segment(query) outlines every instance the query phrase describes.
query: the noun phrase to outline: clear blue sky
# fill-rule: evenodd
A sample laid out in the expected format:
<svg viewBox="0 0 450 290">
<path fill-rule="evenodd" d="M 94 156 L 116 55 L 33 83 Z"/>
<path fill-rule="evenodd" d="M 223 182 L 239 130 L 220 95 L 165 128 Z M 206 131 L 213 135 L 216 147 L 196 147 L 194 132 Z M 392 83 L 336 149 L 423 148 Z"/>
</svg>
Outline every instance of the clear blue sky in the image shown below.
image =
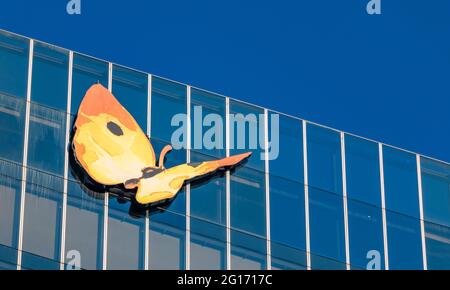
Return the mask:
<svg viewBox="0 0 450 290">
<path fill-rule="evenodd" d="M 0 3 L 0 28 L 42 40 L 91 55 L 280 111 L 309 120 L 444 160 L 450 162 L 450 0 L 382 0 L 382 15 L 368 15 L 364 9 L 369 0 L 306 0 L 288 1 L 210 0 L 158 1 L 146 0 L 108 1 L 82 0 L 82 15 L 70 17 L 66 12 L 66 0 L 13 0 Z"/>
</svg>

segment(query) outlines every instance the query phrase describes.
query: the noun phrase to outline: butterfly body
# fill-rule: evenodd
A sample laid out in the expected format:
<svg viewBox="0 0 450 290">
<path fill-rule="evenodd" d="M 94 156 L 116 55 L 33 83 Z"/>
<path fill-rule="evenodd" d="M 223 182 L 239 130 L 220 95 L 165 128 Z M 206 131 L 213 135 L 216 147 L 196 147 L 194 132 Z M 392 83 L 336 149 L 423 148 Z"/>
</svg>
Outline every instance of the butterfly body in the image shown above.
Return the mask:
<svg viewBox="0 0 450 290">
<path fill-rule="evenodd" d="M 137 187 L 136 201 L 141 204 L 147 204 L 174 197 L 181 188 L 186 180 L 212 172 L 220 168 L 234 165 L 248 157 L 250 153 L 238 155 L 218 160 L 204 162 L 192 165 L 184 164 L 167 169 L 163 167 L 164 155 L 171 150 L 171 146 L 166 146 L 161 153 L 159 166 L 156 166 L 156 160 L 154 151 L 150 141 L 134 119 L 109 91 L 100 84 L 95 84 L 88 90 L 80 105 L 74 126 L 75 132 L 72 144 L 76 159 L 87 174 L 97 183 L 110 186 L 124 184 L 126 188 L 131 189 Z"/>
</svg>

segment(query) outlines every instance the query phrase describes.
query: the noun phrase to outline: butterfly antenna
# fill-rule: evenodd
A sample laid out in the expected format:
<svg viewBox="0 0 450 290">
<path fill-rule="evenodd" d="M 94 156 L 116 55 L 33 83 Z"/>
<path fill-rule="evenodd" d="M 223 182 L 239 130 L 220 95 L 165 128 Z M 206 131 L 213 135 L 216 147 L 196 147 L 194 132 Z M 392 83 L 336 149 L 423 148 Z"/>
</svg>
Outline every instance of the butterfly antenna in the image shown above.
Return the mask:
<svg viewBox="0 0 450 290">
<path fill-rule="evenodd" d="M 165 155 L 173 149 L 171 145 L 166 145 L 162 150 L 160 154 L 159 159 L 158 165 L 160 168 L 164 168 L 164 161 Z"/>
</svg>

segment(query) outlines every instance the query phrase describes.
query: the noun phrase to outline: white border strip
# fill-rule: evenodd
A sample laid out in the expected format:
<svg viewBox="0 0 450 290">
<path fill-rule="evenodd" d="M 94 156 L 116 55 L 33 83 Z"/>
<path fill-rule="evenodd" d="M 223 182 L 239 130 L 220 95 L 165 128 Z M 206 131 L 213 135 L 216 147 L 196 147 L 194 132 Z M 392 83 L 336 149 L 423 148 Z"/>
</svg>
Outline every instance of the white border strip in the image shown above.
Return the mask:
<svg viewBox="0 0 450 290">
<path fill-rule="evenodd" d="M 427 261 L 426 245 L 425 232 L 424 218 L 423 203 L 423 196 L 422 181 L 421 168 L 420 155 L 416 154 L 417 171 L 418 187 L 418 195 L 419 201 L 420 215 L 421 237 L 422 246 L 423 268 L 424 270 L 428 270 Z"/>
<path fill-rule="evenodd" d="M 226 269 L 231 271 L 231 234 L 230 201 L 230 172 L 228 169 L 226 172 Z M 230 106 L 229 97 L 226 97 L 225 102 L 226 100 L 226 157 L 230 157 L 230 121 L 229 117 L 230 111 L 229 104 Z"/>
<path fill-rule="evenodd" d="M 340 132 L 341 148 L 342 171 L 342 177 L 343 195 L 343 199 L 344 221 L 345 241 L 346 263 L 346 269 L 349 270 L 351 269 L 350 264 L 350 257 L 349 234 L 348 215 L 347 192 L 346 169 L 346 165 L 345 142 L 345 134 L 342 132 Z"/>
<path fill-rule="evenodd" d="M 271 270 L 271 244 L 270 209 L 270 187 L 269 162 L 268 129 L 268 110 L 264 108 L 264 135 L 265 133 L 264 139 L 265 145 L 264 143 L 265 149 L 265 179 L 266 209 L 266 236 L 267 258 L 267 270 Z"/>
<path fill-rule="evenodd" d="M 304 181 L 304 185 L 305 207 L 305 221 L 306 237 L 305 235 L 306 241 L 306 250 L 307 270 L 311 270 L 311 263 L 310 240 L 310 233 L 309 210 L 309 199 L 308 176 L 308 165 L 307 142 L 307 122 L 304 120 L 302 120 L 303 145 L 303 149 Z"/>
<path fill-rule="evenodd" d="M 68 150 L 70 134 L 70 125 L 71 117 L 70 119 L 71 107 L 72 84 L 73 68 L 73 51 L 69 51 L 68 76 L 67 104 L 66 115 L 66 127 L 65 152 L 64 175 L 63 202 L 62 213 L 61 236 L 60 261 L 60 270 L 65 270 L 65 254 L 66 232 L 67 211 L 68 177 L 68 161 L 69 157 L 68 154 Z"/>
<path fill-rule="evenodd" d="M 185 259 L 186 257 L 185 266 L 185 270 L 190 270 L 190 212 L 190 183 L 187 183 L 186 186 L 186 248 Z M 186 154 L 186 159 L 187 163 L 191 163 L 190 149 L 191 151 L 191 109 L 190 111 L 191 105 L 191 87 L 187 85 L 187 123 Z"/>
<path fill-rule="evenodd" d="M 380 143 L 378 143 L 379 149 L 379 158 L 380 176 L 381 194 L 382 212 L 383 234 L 384 249 L 385 269 L 389 271 L 389 263 L 388 246 L 387 225 L 386 215 L 385 198 L 385 190 L 384 175 L 383 154 L 383 145 Z"/>
<path fill-rule="evenodd" d="M 109 208 L 109 193 L 105 191 L 104 200 L 104 214 L 103 235 L 103 264 L 102 269 L 105 270 L 107 269 L 107 250 L 108 234 L 108 230 Z M 112 74 L 113 66 L 111 62 L 109 62 L 108 75 L 108 89 L 111 93 L 112 91 Z"/>
<path fill-rule="evenodd" d="M 27 85 L 26 107 L 25 118 L 25 123 L 23 152 L 22 173 L 21 197 L 20 204 L 19 232 L 18 243 L 17 268 L 17 270 L 21 270 L 22 259 L 23 237 L 23 233 L 25 213 L 24 214 L 25 208 L 26 184 L 27 174 L 27 164 L 29 131 L 31 96 L 32 75 L 33 71 L 34 40 L 30 38 L 29 45 L 28 74 Z"/>
<path fill-rule="evenodd" d="M 150 222 L 149 211 L 147 208 L 146 212 L 145 221 L 145 233 L 144 264 L 144 270 L 149 270 L 150 245 Z M 148 137 L 150 137 L 151 127 L 151 103 L 152 81 L 152 75 L 148 74 L 147 85 L 147 128 L 146 132 Z"/>
</svg>

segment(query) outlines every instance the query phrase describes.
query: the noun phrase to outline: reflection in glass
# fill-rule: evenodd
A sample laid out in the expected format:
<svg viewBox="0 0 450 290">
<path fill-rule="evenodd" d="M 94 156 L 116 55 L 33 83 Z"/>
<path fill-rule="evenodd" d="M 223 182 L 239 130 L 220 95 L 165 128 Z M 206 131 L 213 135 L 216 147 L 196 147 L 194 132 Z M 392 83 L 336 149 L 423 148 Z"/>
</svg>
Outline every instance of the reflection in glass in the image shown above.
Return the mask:
<svg viewBox="0 0 450 290">
<path fill-rule="evenodd" d="M 31 101 L 37 103 L 38 103 L 64 111 L 66 110 L 67 104 L 68 68 L 68 51 L 63 50 L 50 45 L 38 42 L 35 42 L 34 48 L 33 65 L 33 72 L 31 94 Z"/>
<path fill-rule="evenodd" d="M 18 163 L 22 163 L 23 155 L 24 131 L 25 115 L 25 100 L 12 97 L 0 93 L 0 134 L 2 137 L 2 141 L 0 145 L 0 158 L 14 161 Z"/>
<path fill-rule="evenodd" d="M 5 95 L 25 99 L 27 90 L 28 70 L 29 40 L 6 32 L 0 31 L 0 95 Z"/>
<path fill-rule="evenodd" d="M 22 264 L 24 268 L 33 269 L 59 269 L 60 243 L 62 202 L 63 180 L 58 177 L 29 169 L 27 172 L 27 184 L 25 200 L 24 225 L 23 232 L 23 247 Z"/>
<path fill-rule="evenodd" d="M 108 86 L 108 72 L 109 68 L 108 63 L 101 61 L 85 56 L 74 53 L 73 62 L 72 88 L 71 105 L 71 113 L 75 115 L 77 113 L 79 105 L 82 99 L 89 88 L 93 85 L 98 83 L 102 85 L 107 88 Z"/>
<path fill-rule="evenodd" d="M 104 215 L 103 199 L 94 198 L 93 193 L 90 194 L 87 189 L 77 182 L 69 181 L 68 184 L 67 210 L 66 217 L 66 235 L 65 248 L 66 258 L 71 249 L 80 252 L 81 264 L 81 269 L 102 269 L 102 252 L 103 230 L 103 213 Z"/>
<path fill-rule="evenodd" d="M 426 239 L 427 261 L 427 266 L 429 270 L 450 270 L 450 228 L 446 226 L 425 222 L 425 235 Z"/>
<path fill-rule="evenodd" d="M 138 123 L 144 133 L 146 133 L 147 123 L 147 109 L 148 81 L 148 77 L 146 74 L 115 65 L 113 67 L 112 92 L 117 99 L 134 118 Z"/>
</svg>

